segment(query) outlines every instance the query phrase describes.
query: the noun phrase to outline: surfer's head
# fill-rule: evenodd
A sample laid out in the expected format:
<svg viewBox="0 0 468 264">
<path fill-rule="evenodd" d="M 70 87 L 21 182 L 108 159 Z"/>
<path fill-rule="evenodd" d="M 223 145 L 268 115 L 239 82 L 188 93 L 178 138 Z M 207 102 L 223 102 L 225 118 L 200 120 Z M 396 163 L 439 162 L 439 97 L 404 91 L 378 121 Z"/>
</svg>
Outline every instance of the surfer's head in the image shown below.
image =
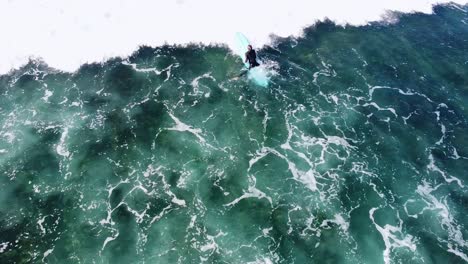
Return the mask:
<svg viewBox="0 0 468 264">
<path fill-rule="evenodd" d="M 247 47 L 249 51 L 252 50 L 252 45 L 248 45 Z"/>
</svg>

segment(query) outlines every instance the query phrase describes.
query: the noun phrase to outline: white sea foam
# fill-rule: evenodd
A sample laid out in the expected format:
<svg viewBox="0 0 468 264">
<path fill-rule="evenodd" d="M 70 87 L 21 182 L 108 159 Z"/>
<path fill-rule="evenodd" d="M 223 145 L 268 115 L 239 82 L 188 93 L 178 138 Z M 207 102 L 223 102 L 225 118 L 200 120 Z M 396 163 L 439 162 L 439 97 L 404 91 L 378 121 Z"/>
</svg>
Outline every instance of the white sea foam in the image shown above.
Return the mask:
<svg viewBox="0 0 468 264">
<path fill-rule="evenodd" d="M 1 253 L 5 252 L 8 247 L 8 244 L 9 246 L 10 242 L 2 242 L 4 243 L 0 243 L 0 253 Z"/>
<path fill-rule="evenodd" d="M 44 252 L 42 260 L 43 263 L 44 261 L 44 259 L 53 252 L 54 248 L 53 248 L 51 249 L 50 249 Z"/>
<path fill-rule="evenodd" d="M 416 245 L 413 236 L 403 233 L 402 228 L 403 222 L 400 218 L 398 212 L 397 214 L 399 221 L 399 226 L 393 226 L 385 223 L 384 228 L 375 222 L 374 215 L 375 211 L 380 208 L 372 208 L 369 212 L 369 216 L 377 230 L 381 234 L 385 244 L 385 249 L 383 252 L 383 258 L 385 263 L 387 264 L 391 262 L 390 254 L 393 249 L 401 247 L 405 247 L 414 252 L 416 249 Z"/>
<path fill-rule="evenodd" d="M 454 176 L 450 175 L 442 170 L 436 165 L 434 157 L 431 152 L 431 154 L 429 156 L 429 162 L 431 162 L 427 165 L 427 169 L 431 171 L 439 173 L 444 179 L 447 183 L 456 182 L 462 189 L 464 186 L 461 180 Z"/>
<path fill-rule="evenodd" d="M 62 156 L 67 157 L 71 154 L 70 153 L 67 149 L 66 144 L 65 146 L 65 141 L 67 137 L 68 133 L 68 127 L 65 127 L 62 134 L 60 139 L 60 143 L 58 144 L 57 144 L 56 148 L 57 154 L 61 155 Z"/>
<path fill-rule="evenodd" d="M 176 117 L 173 114 L 169 113 L 170 116 L 176 124 L 174 127 L 168 128 L 166 129 L 168 130 L 172 130 L 176 131 L 185 132 L 186 131 L 191 133 L 197 137 L 202 144 L 206 142 L 206 140 L 200 135 L 202 132 L 202 130 L 198 128 L 196 129 L 182 122 Z"/>
<path fill-rule="evenodd" d="M 53 95 L 53 92 L 49 90 L 47 90 L 46 88 L 45 93 L 44 95 L 41 99 L 47 103 L 48 102 L 48 98 Z"/>
<path fill-rule="evenodd" d="M 116 239 L 119 235 L 118 231 L 116 234 L 117 235 L 107 237 L 103 243 L 103 245 L 101 251 L 104 250 L 104 249 L 108 243 Z"/>
<path fill-rule="evenodd" d="M 463 227 L 459 225 L 454 217 L 452 212 L 448 205 L 447 196 L 439 198 L 435 196 L 436 191 L 441 185 L 433 187 L 427 182 L 423 180 L 422 184 L 417 187 L 416 193 L 420 195 L 424 202 L 425 202 L 426 206 L 423 210 L 428 210 L 432 211 L 437 215 L 440 222 L 442 228 L 447 231 L 448 235 L 447 247 L 447 251 L 456 255 L 463 259 L 463 260 L 468 261 L 468 256 L 462 252 L 460 252 L 460 249 L 468 247 L 468 243 L 463 236 Z"/>
<path fill-rule="evenodd" d="M 328 227 L 329 223 L 334 223 L 338 225 L 342 231 L 347 232 L 349 228 L 350 223 L 346 221 L 341 214 L 335 214 L 334 217 L 335 217 L 334 219 L 330 219 L 324 220 L 320 226 L 321 227 Z"/>
<path fill-rule="evenodd" d="M 404 12 L 420 11 L 430 13 L 433 4 L 450 2 L 446 0 L 385 0 L 375 1 L 367 0 L 347 1 L 331 0 L 327 1 L 291 0 L 287 4 L 283 1 L 261 0 L 257 1 L 241 0 L 234 1 L 198 0 L 159 1 L 143 0 L 137 4 L 129 0 L 114 1 L 110 0 L 94 1 L 90 0 L 74 1 L 46 0 L 38 1 L 17 0 L 19 1 L 0 1 L 0 24 L 9 25 L 2 28 L 3 37 L 0 43 L 0 73 L 5 73 L 24 64 L 30 56 L 40 56 L 52 67 L 68 71 L 74 71 L 83 63 L 101 61 L 106 58 L 114 56 L 126 56 L 143 44 L 155 46 L 165 43 L 187 43 L 192 42 L 215 43 L 225 43 L 232 45 L 234 32 L 243 31 L 252 41 L 254 45 L 262 45 L 270 41 L 269 35 L 273 33 L 280 36 L 299 35 L 303 28 L 327 17 L 341 24 L 348 23 L 358 25 L 382 19 L 388 9 Z M 256 11 L 254 17 L 244 17 L 247 8 Z M 467 4 L 467 0 L 451 0 L 456 3 Z"/>
<path fill-rule="evenodd" d="M 38 224 L 42 234 L 46 234 L 46 230 L 43 226 L 43 224 L 47 215 L 42 218 L 38 220 L 37 224 Z"/>
</svg>

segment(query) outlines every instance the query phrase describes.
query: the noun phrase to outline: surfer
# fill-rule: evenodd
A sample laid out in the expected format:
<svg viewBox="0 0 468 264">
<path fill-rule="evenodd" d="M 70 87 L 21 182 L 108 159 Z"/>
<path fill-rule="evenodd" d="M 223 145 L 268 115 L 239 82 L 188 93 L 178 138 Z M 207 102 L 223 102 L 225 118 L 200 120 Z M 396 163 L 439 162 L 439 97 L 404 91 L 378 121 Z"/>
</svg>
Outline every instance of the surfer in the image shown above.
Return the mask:
<svg viewBox="0 0 468 264">
<path fill-rule="evenodd" d="M 247 46 L 248 50 L 245 55 L 245 62 L 249 62 L 249 71 L 252 68 L 260 65 L 256 60 L 256 53 L 254 49 L 253 50 L 252 45 L 249 45 Z"/>
</svg>

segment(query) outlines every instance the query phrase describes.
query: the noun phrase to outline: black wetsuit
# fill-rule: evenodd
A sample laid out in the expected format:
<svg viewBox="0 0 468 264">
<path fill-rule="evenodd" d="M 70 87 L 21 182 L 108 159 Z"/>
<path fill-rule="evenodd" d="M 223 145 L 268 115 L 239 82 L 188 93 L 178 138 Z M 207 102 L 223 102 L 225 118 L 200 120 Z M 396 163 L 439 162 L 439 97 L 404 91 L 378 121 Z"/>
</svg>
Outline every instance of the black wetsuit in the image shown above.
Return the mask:
<svg viewBox="0 0 468 264">
<path fill-rule="evenodd" d="M 256 54 L 255 50 L 251 49 L 250 51 L 246 52 L 246 57 L 249 62 L 250 66 L 249 69 L 254 67 L 259 66 L 259 64 L 256 60 Z"/>
</svg>

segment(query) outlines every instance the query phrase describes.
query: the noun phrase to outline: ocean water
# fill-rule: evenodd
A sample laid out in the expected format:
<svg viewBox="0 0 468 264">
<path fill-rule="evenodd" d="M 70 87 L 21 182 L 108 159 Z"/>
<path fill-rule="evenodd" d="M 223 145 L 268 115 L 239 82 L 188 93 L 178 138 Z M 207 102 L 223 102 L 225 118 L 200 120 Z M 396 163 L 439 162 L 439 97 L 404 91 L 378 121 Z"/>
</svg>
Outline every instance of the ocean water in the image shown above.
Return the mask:
<svg viewBox="0 0 468 264">
<path fill-rule="evenodd" d="M 442 5 L 434 7 L 434 14 L 394 14 L 385 21 L 358 27 L 340 27 L 327 20 L 305 29 L 302 38 L 273 38 L 271 44 L 258 49 L 270 78 L 269 87 L 260 87 L 244 76 L 236 79 L 243 64 L 226 46 L 187 45 L 181 46 L 141 47 L 127 58 L 114 58 L 101 63 L 83 65 L 74 73 L 57 71 L 40 60 L 33 60 L 23 67 L 0 77 L 0 263 L 417 263 L 468 263 L 468 108 L 468 5 Z"/>
</svg>

